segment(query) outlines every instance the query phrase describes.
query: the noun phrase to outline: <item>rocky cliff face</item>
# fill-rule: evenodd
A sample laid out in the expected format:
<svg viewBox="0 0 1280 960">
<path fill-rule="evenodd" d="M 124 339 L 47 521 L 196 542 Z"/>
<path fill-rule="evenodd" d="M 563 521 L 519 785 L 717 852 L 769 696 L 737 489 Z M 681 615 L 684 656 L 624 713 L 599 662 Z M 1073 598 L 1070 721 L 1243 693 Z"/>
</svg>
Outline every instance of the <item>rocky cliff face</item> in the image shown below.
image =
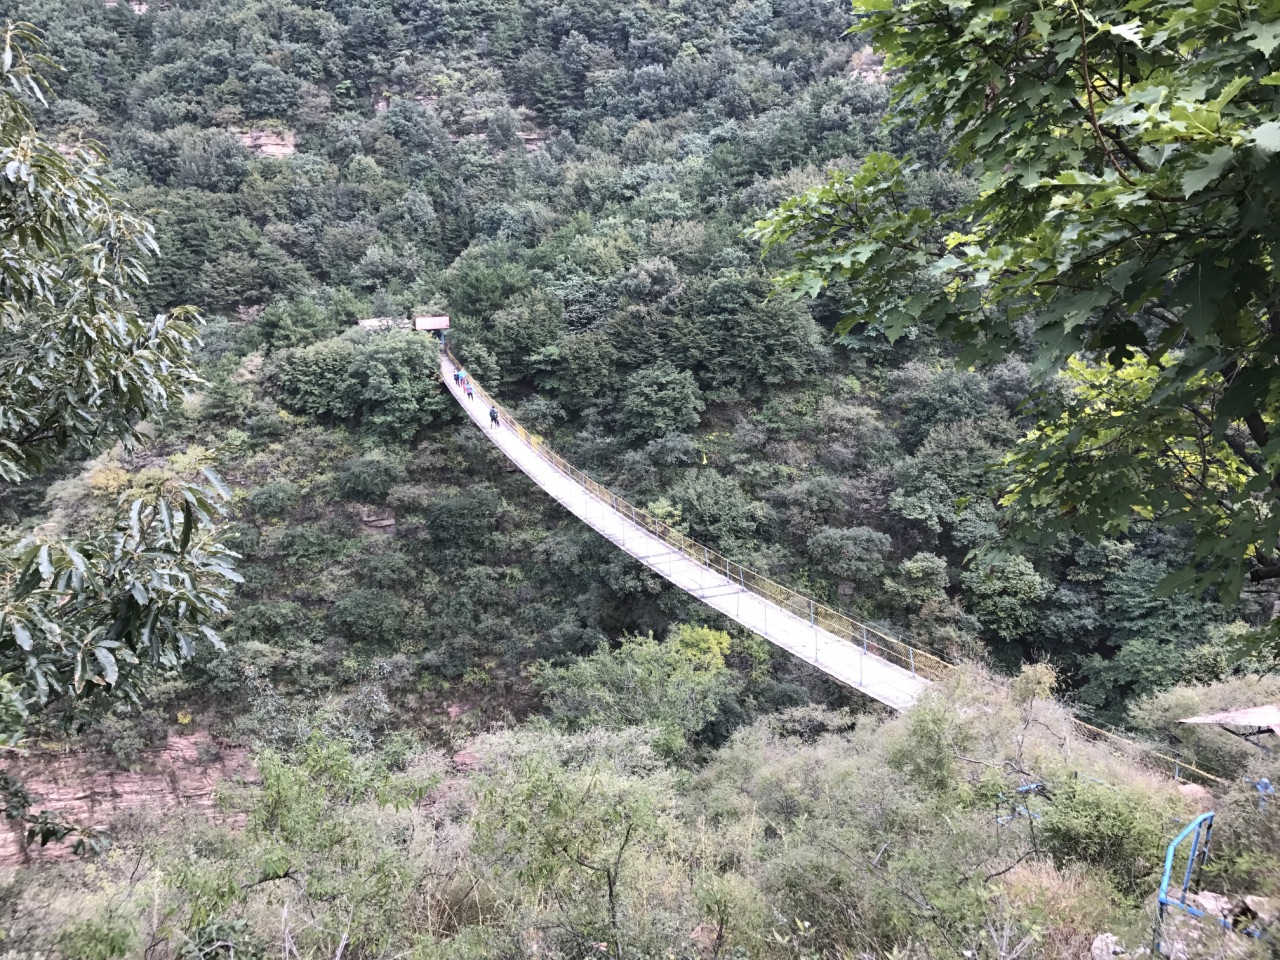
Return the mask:
<svg viewBox="0 0 1280 960">
<path fill-rule="evenodd" d="M 247 131 L 233 130 L 246 148 L 260 155 L 279 158 L 296 154 L 296 138 L 292 132 L 279 132 L 270 130 L 255 129 Z"/>
<path fill-rule="evenodd" d="M 148 752 L 139 772 L 111 770 L 109 760 L 94 754 L 32 753 L 5 767 L 22 781 L 35 799 L 32 811 L 60 811 L 72 822 L 107 830 L 118 815 L 127 811 L 144 811 L 160 814 L 182 807 L 205 811 L 218 817 L 213 788 L 224 779 L 255 780 L 257 775 L 244 748 L 218 743 L 202 730 L 171 738 L 164 747 Z M 28 863 L 71 858 L 69 844 L 27 848 L 22 830 L 8 822 L 0 833 L 0 867 L 9 868 Z"/>
</svg>

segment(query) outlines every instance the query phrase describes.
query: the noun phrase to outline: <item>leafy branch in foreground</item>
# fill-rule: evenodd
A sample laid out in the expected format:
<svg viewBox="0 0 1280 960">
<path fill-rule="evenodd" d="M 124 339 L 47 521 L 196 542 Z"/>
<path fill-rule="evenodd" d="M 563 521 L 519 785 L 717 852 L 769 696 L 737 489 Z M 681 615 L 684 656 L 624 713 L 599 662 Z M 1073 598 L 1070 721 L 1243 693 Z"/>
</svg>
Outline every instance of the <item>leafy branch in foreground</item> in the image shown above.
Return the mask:
<svg viewBox="0 0 1280 960">
<path fill-rule="evenodd" d="M 223 645 L 213 627 L 223 616 L 231 584 L 242 580 L 231 565 L 236 555 L 219 541 L 215 521 L 224 511 L 215 493 L 184 483 L 171 493 L 163 492 L 122 505 L 122 515 L 111 533 L 77 541 L 33 535 L 3 545 L 0 564 L 0 671 L 19 682 L 16 689 L 25 704 L 43 705 L 63 695 L 85 700 L 109 694 L 122 694 L 136 700 L 152 670 L 171 668 L 194 653 L 196 640 L 205 639 L 221 650 Z"/>
<path fill-rule="evenodd" d="M 0 74 L 0 482 L 16 482 L 43 471 L 64 451 L 87 452 L 114 438 L 129 447 L 139 440 L 138 423 L 163 412 L 174 394 L 200 382 L 191 359 L 197 340 L 195 309 L 186 306 L 149 319 L 139 315 L 130 290 L 148 283 L 142 260 L 158 252 L 152 225 L 128 212 L 98 168 L 104 161 L 96 149 L 59 147 L 40 136 L 22 96 L 44 99 L 36 67 L 48 61 L 27 51 L 39 47 L 30 25 L 8 23 L 5 28 Z"/>
<path fill-rule="evenodd" d="M 0 486 L 39 474 L 64 455 L 94 452 L 117 440 L 128 447 L 140 439 L 140 422 L 157 416 L 198 379 L 192 355 L 199 319 L 191 307 L 147 319 L 139 315 L 130 290 L 147 282 L 141 259 L 157 252 L 152 225 L 128 213 L 98 169 L 102 159 L 97 151 L 53 145 L 36 130 L 25 98 L 44 99 L 44 85 L 36 68 L 51 65 L 35 52 L 40 43 L 29 25 L 7 23 L 0 72 Z M 234 554 L 219 542 L 217 524 L 227 490 L 210 472 L 214 492 L 195 485 L 161 486 L 123 508 L 113 529 L 70 538 L 0 532 L 0 741 L 11 744 L 21 736 L 24 716 L 62 698 L 88 701 L 116 692 L 137 699 L 149 675 L 190 656 L 199 637 L 219 645 L 213 626 L 224 613 Z"/>
<path fill-rule="evenodd" d="M 976 199 L 941 214 L 911 206 L 912 167 L 886 155 L 871 155 L 857 172 L 832 174 L 826 183 L 783 204 L 751 232 L 767 248 L 794 246 L 798 260 L 779 285 L 796 296 L 813 295 L 838 280 L 852 289 L 844 325 L 883 322 L 894 335 L 922 323 L 962 346 L 962 362 L 985 362 L 1024 348 L 1034 351 L 1045 424 L 1024 442 L 1013 460 L 1025 476 L 1004 498 L 1017 534 L 1038 541 L 1068 530 L 1095 538 L 1125 526 L 1133 515 L 1191 526 L 1194 562 L 1178 583 L 1217 588 L 1229 600 L 1247 582 L 1280 578 L 1280 295 L 1274 251 L 1280 239 L 1279 5 L 1272 0 L 1227 5 L 1161 0 L 1143 4 L 981 0 L 961 7 L 937 0 L 854 0 L 864 30 L 896 71 L 899 115 L 952 134 L 951 162 L 976 178 Z M 1070 363 L 1077 391 L 1065 401 L 1048 384 Z"/>
</svg>

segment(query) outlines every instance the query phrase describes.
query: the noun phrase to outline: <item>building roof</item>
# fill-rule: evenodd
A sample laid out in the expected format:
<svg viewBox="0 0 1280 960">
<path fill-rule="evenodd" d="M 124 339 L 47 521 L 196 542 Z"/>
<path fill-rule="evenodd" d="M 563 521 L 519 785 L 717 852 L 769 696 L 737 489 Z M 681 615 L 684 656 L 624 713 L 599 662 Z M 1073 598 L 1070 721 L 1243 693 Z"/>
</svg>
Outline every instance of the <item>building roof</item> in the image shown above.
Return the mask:
<svg viewBox="0 0 1280 960">
<path fill-rule="evenodd" d="M 1267 727 L 1280 736 L 1280 705 L 1273 704 L 1239 709 L 1183 719 L 1178 722 L 1182 723 L 1226 725 L 1231 726 Z"/>
</svg>

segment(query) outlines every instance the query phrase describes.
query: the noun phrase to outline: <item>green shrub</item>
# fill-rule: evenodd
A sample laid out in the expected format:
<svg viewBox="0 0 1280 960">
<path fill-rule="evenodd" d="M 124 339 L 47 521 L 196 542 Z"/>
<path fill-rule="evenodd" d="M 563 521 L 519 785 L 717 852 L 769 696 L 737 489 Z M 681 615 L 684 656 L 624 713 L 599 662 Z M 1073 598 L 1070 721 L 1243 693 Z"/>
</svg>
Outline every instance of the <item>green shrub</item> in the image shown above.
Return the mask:
<svg viewBox="0 0 1280 960">
<path fill-rule="evenodd" d="M 672 488 L 671 496 L 680 509 L 680 513 L 693 537 L 716 545 L 728 547 L 749 542 L 767 513 L 767 508 L 749 497 L 736 479 L 724 476 L 714 470 L 704 468 L 690 471 Z"/>
<path fill-rule="evenodd" d="M 338 479 L 339 492 L 344 499 L 373 504 L 384 503 L 392 487 L 403 482 L 405 478 L 405 470 L 400 464 L 390 459 L 384 454 L 373 454 L 348 461 L 343 467 Z"/>
<path fill-rule="evenodd" d="M 1144 896 L 1149 892 L 1163 861 L 1172 810 L 1162 810 L 1151 802 L 1151 796 L 1135 789 L 1107 784 L 1078 776 L 1054 785 L 1050 802 L 1044 806 L 1038 830 L 1046 849 L 1059 864 L 1082 862 L 1104 870 L 1120 890 L 1133 896 Z"/>
<path fill-rule="evenodd" d="M 705 405 L 694 377 L 688 370 L 681 370 L 669 361 L 663 360 L 635 372 L 627 380 L 623 391 L 622 416 L 624 425 L 631 436 L 638 439 L 653 439 L 675 432 L 687 432 L 696 428 Z"/>
<path fill-rule="evenodd" d="M 267 954 L 266 944 L 254 933 L 247 920 L 242 918 L 230 919 L 223 916 L 218 916 L 208 920 L 192 931 L 179 945 L 176 952 L 177 960 L 252 960 L 262 960 Z"/>
<path fill-rule="evenodd" d="M 280 517 L 290 511 L 297 503 L 300 497 L 300 488 L 295 484 L 286 480 L 273 480 L 255 489 L 249 495 L 250 506 L 257 515 L 269 518 Z"/>
<path fill-rule="evenodd" d="M 811 557 L 840 579 L 857 582 L 868 582 L 878 578 L 883 574 L 885 558 L 893 545 L 889 536 L 864 526 L 843 529 L 823 526 L 810 538 L 807 547 Z"/>
<path fill-rule="evenodd" d="M 278 555 L 288 564 L 300 566 L 305 569 L 318 569 L 327 563 L 341 558 L 351 545 L 346 539 L 347 532 L 334 522 L 291 525 L 283 532 L 277 544 Z"/>
<path fill-rule="evenodd" d="M 135 946 L 136 934 L 132 924 L 112 915 L 102 919 L 85 919 L 74 922 L 65 927 L 57 939 L 62 956 L 69 960 L 115 960 L 129 955 Z"/>
<path fill-rule="evenodd" d="M 371 586 L 384 588 L 401 586 L 412 581 L 415 574 L 415 569 L 407 557 L 392 545 L 387 545 L 375 539 L 376 548 L 364 551 L 355 559 L 356 573 L 361 580 Z"/>
<path fill-rule="evenodd" d="M 952 787 L 957 779 L 958 766 L 957 749 L 969 741 L 970 736 L 949 703 L 942 698 L 926 695 L 904 718 L 904 736 L 893 744 L 887 758 L 890 765 L 905 774 L 908 780 L 928 790 L 943 791 Z"/>
<path fill-rule="evenodd" d="M 572 730 L 600 726 L 614 729 L 635 726 L 656 727 L 662 734 L 657 743 L 668 756 L 679 755 L 699 731 L 715 721 L 734 690 L 734 678 L 723 662 L 731 641 L 727 634 L 705 628 L 680 626 L 668 642 L 659 644 L 652 636 L 626 638 L 616 650 L 607 648 L 560 668 L 543 669 L 536 682 L 546 698 L 554 722 Z"/>
<path fill-rule="evenodd" d="M 448 405 L 439 380 L 437 346 L 428 337 L 407 331 L 394 331 L 371 335 L 358 330 L 339 337 L 280 353 L 273 380 L 285 405 L 294 411 L 329 421 L 358 425 L 362 433 L 385 442 L 408 442 Z"/>
<path fill-rule="evenodd" d="M 430 541 L 430 554 L 433 562 L 443 565 L 476 561 L 482 556 L 490 544 L 499 520 L 504 511 L 502 500 L 492 488 L 477 485 L 455 495 L 426 501 L 422 506 Z"/>
<path fill-rule="evenodd" d="M 285 600 L 266 600 L 256 603 L 248 603 L 238 609 L 230 629 L 231 635 L 238 639 L 248 639 L 262 641 L 285 647 L 294 641 L 301 628 L 307 621 L 306 610 L 297 602 Z"/>
<path fill-rule="evenodd" d="M 307 345 L 339 334 L 338 325 L 331 313 L 324 310 L 309 298 L 294 301 L 274 303 L 265 309 L 256 322 L 257 330 L 268 352 Z"/>
<path fill-rule="evenodd" d="M 356 589 L 339 599 L 331 611 L 331 623 L 347 638 L 355 641 L 387 645 L 395 643 L 404 632 L 407 609 L 405 602 L 384 590 L 374 589 Z"/>
</svg>

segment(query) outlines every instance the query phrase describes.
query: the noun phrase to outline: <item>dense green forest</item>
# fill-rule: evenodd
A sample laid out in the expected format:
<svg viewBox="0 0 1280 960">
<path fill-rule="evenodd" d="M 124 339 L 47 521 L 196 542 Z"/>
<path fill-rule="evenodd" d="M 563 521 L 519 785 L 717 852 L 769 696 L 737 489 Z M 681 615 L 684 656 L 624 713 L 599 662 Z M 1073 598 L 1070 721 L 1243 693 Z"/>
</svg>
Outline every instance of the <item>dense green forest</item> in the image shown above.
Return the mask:
<svg viewBox="0 0 1280 960">
<path fill-rule="evenodd" d="M 819 248 L 861 238 L 856 221 L 761 230 L 797 194 L 827 204 L 853 173 L 896 157 L 895 195 L 949 234 L 990 191 L 962 121 L 893 111 L 882 37 L 839 0 L 676 0 L 628 5 L 605 0 L 247 0 L 151 2 L 0 0 L 0 15 L 33 23 L 43 42 L 48 101 L 18 85 L 39 132 L 68 157 L 89 146 L 122 203 L 154 225 L 158 252 L 122 277 L 140 314 L 170 313 L 179 325 L 155 349 L 194 357 L 173 369 L 172 402 L 134 407 L 132 419 L 0 470 L 0 519 L 14 539 L 132 528 L 121 507 L 136 502 L 169 565 L 150 580 L 216 579 L 190 638 L 178 624 L 165 657 L 101 646 L 63 665 L 31 655 L 31 636 L 3 634 L 7 725 L 34 741 L 93 751 L 121 769 L 145 769 L 148 749 L 197 728 L 253 750 L 261 783 L 226 785 L 222 826 L 195 815 L 117 823 L 97 860 L 20 872 L 0 895 L 9 952 L 30 956 L 774 957 L 1082 956 L 1103 929 L 1142 943 L 1164 846 L 1188 810 L 1174 786 L 1068 734 L 1065 707 L 1136 730 L 1221 772 L 1262 776 L 1274 762 L 1224 735 L 1178 732 L 1180 716 L 1280 696 L 1246 640 L 1270 622 L 1280 591 L 1270 576 L 1217 576 L 1196 518 L 1147 508 L 1121 522 L 1072 525 L 1061 499 L 1010 496 L 1033 473 L 1024 439 L 1070 407 L 1083 374 L 1043 377 L 1044 340 L 1012 309 L 982 357 L 964 353 L 964 324 L 909 306 L 934 281 L 887 239 L 872 261 L 851 253 L 793 299 L 774 283 Z M 476 379 L 580 468 L 696 539 L 830 605 L 902 630 L 985 679 L 951 684 L 905 716 L 889 718 L 856 694 L 727 622 L 625 556 L 541 494 L 457 412 L 440 384 L 434 340 L 360 320 L 449 313 L 451 344 Z M 1225 889 L 1277 893 L 1280 820 L 1247 782 L 1225 792 L 1216 881 Z M 27 590 L 20 568 L 76 583 L 77 554 L 33 551 L 5 560 L 6 590 Z M 1154 444 L 1137 439 L 1107 482 L 1143 486 L 1123 464 Z M 203 551 L 186 567 L 190 532 L 170 529 L 168 497 Z M 9 781 L 10 819 L 30 816 Z M 1170 578 L 1191 567 L 1198 590 Z"/>
<path fill-rule="evenodd" d="M 238 593 L 233 656 L 281 687 L 305 687 L 323 650 L 404 656 L 439 678 L 514 685 L 533 662 L 581 653 L 626 632 L 656 631 L 707 615 L 625 562 L 495 461 L 448 408 L 426 346 L 347 331 L 360 316 L 401 316 L 420 307 L 453 315 L 455 348 L 477 378 L 584 470 L 676 519 L 689 534 L 821 599 L 904 628 L 946 650 L 1007 665 L 1048 658 L 1084 704 L 1116 720 L 1130 700 L 1183 678 L 1214 679 L 1235 624 L 1265 622 L 1276 597 L 1264 584 L 1227 608 L 1214 595 L 1157 597 L 1153 587 L 1192 556 L 1186 533 L 1150 526 L 1097 545 L 1071 539 L 983 564 L 965 564 L 971 551 L 1001 545 L 1000 484 L 985 472 L 1030 425 L 1018 408 L 1029 389 L 1029 360 L 1015 354 L 985 372 L 954 369 L 952 349 L 922 326 L 893 343 L 872 323 L 832 336 L 842 314 L 838 291 L 807 308 L 769 295 L 772 269 L 742 231 L 779 200 L 878 149 L 921 163 L 913 198 L 947 211 L 976 187 L 946 167 L 937 135 L 882 124 L 888 98 L 878 63 L 841 3 L 682 6 L 679 10 L 459 5 L 194 5 L 148 10 L 59 2 L 22 8 L 46 35 L 57 96 L 41 120 L 59 142 L 96 139 L 110 158 L 109 172 L 135 210 L 152 212 L 161 251 L 143 301 L 155 310 L 193 302 L 215 319 L 203 333 L 205 392 L 171 419 L 151 459 L 199 446 L 239 489 L 246 588 Z M 49 501 L 86 510 L 84 483 L 110 501 L 114 463 L 106 462 Z M 363 538 L 350 505 L 387 506 L 396 514 L 395 538 Z M 237 134 L 278 131 L 298 152 L 278 159 L 255 155 Z"/>
</svg>

